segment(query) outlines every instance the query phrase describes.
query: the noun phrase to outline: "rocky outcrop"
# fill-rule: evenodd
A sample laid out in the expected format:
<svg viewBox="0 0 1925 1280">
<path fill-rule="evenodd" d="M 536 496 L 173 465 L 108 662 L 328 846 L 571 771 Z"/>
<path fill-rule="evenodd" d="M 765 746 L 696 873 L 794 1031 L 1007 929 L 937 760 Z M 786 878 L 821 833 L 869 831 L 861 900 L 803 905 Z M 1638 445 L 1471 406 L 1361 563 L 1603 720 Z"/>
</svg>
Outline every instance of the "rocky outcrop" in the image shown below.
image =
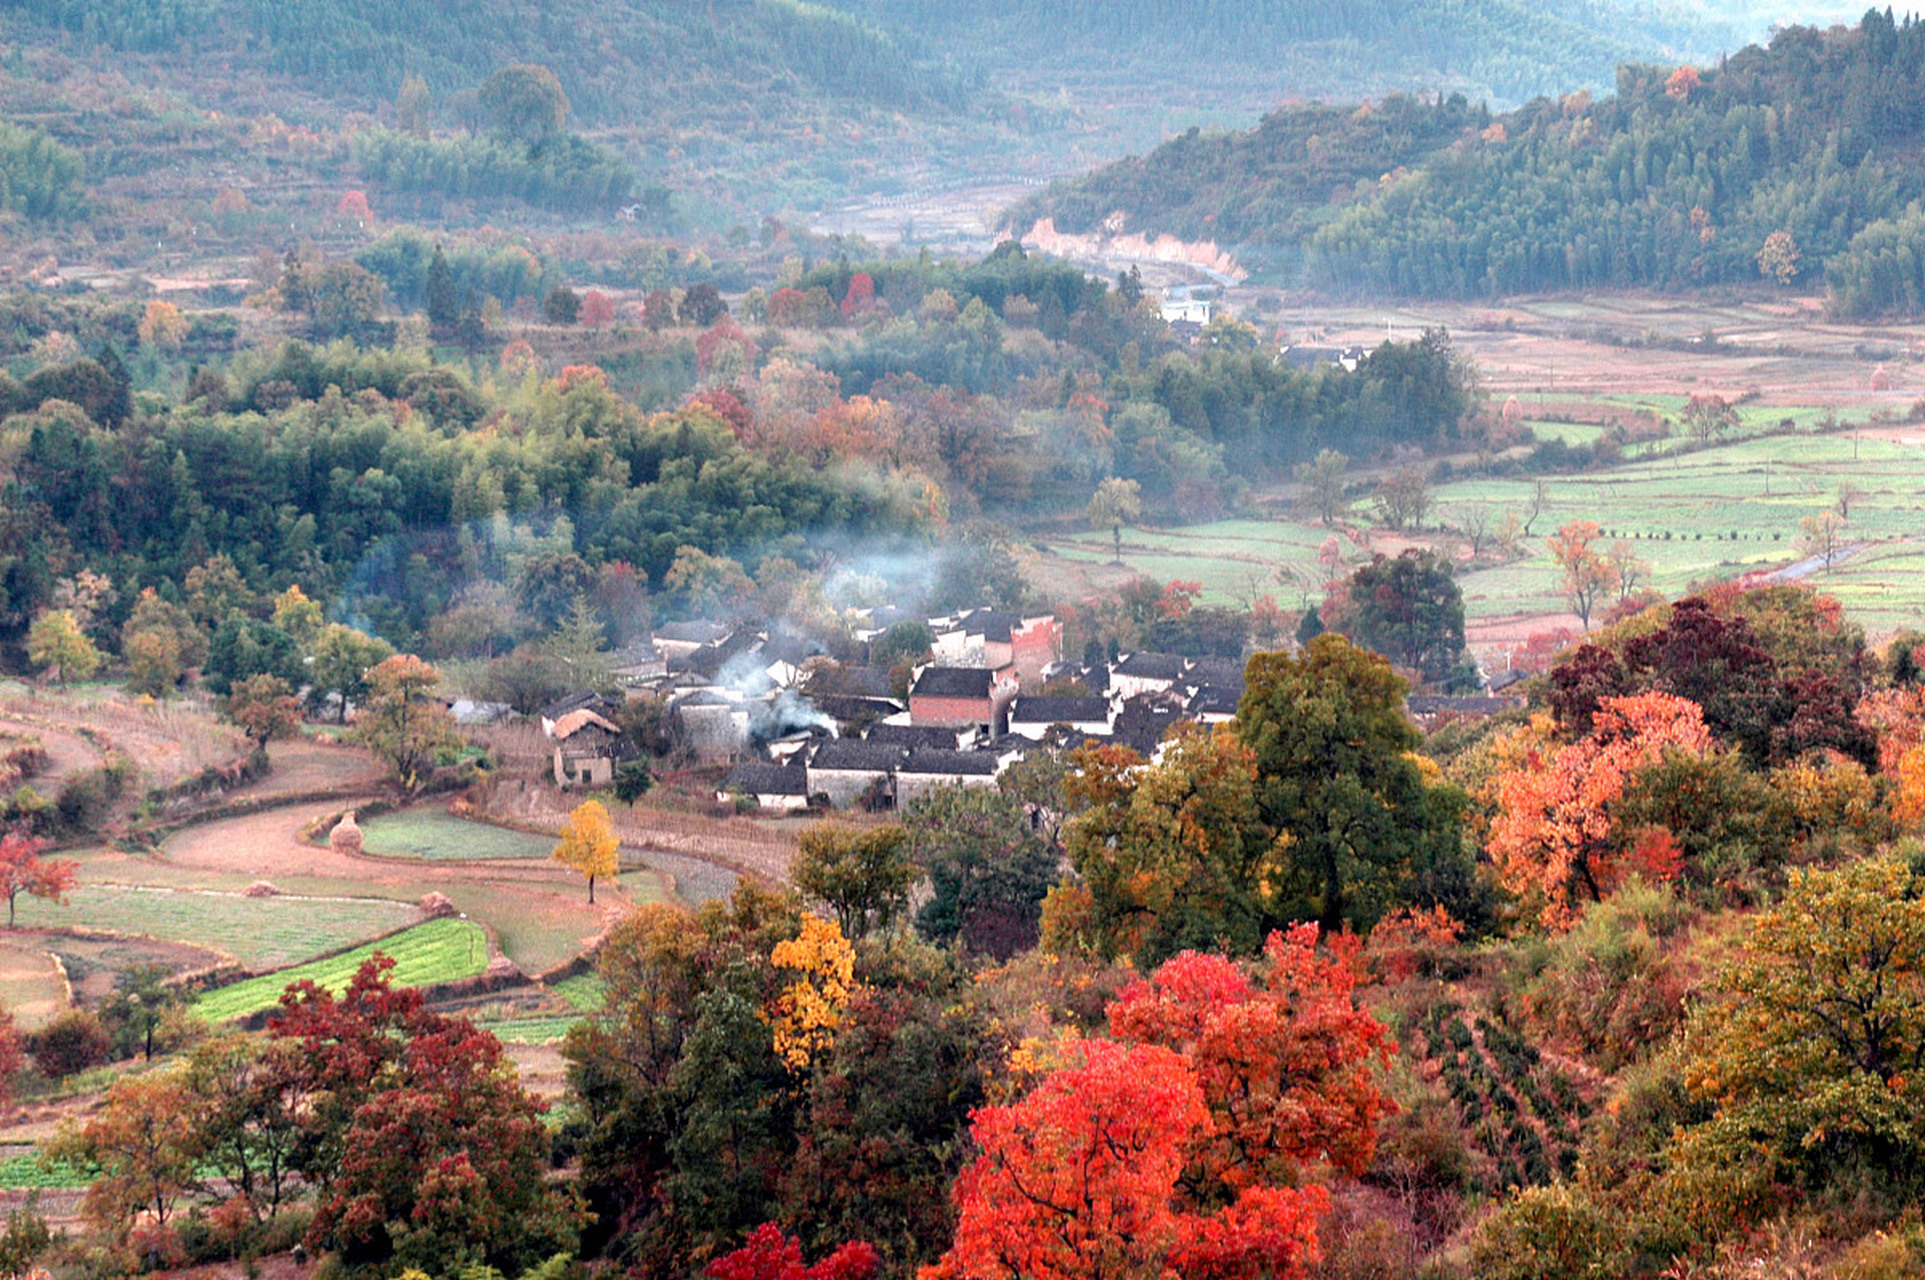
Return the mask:
<svg viewBox="0 0 1925 1280">
<path fill-rule="evenodd" d="M 1121 221 L 1116 214 L 1104 222 L 1105 230 L 1081 234 L 1059 233 L 1051 218 L 1040 219 L 1019 240 L 1053 256 L 1181 264 L 1200 268 L 1215 275 L 1241 282 L 1250 274 L 1213 241 L 1186 242 L 1168 234 L 1148 235 L 1120 231 Z"/>
</svg>

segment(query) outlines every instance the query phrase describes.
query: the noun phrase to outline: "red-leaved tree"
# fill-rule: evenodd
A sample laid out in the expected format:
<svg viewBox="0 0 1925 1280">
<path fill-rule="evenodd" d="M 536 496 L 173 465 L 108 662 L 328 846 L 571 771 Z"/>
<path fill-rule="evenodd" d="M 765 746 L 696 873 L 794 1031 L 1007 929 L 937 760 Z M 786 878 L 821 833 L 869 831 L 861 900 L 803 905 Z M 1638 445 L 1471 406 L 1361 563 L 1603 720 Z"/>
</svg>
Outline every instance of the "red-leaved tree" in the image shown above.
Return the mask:
<svg viewBox="0 0 1925 1280">
<path fill-rule="evenodd" d="M 579 320 L 583 325 L 593 328 L 600 328 L 612 322 L 615 316 L 615 309 L 612 299 L 603 291 L 590 289 L 583 296 Z"/>
<path fill-rule="evenodd" d="M 872 1280 L 879 1268 L 880 1258 L 874 1247 L 864 1242 L 846 1243 L 812 1266 L 804 1266 L 799 1241 L 787 1236 L 775 1223 L 766 1223 L 755 1230 L 743 1247 L 709 1263 L 704 1272 L 712 1280 Z"/>
<path fill-rule="evenodd" d="M 269 1034 L 292 1050 L 277 1054 L 278 1088 L 288 1097 L 302 1099 L 299 1171 L 322 1189 L 307 1239 L 311 1247 L 340 1249 L 352 1263 L 387 1262 L 398 1246 L 393 1224 L 404 1224 L 412 1261 L 450 1265 L 461 1257 L 512 1267 L 571 1245 L 580 1218 L 571 1196 L 546 1182 L 548 1144 L 539 1101 L 523 1089 L 498 1040 L 469 1021 L 430 1013 L 418 991 L 393 989 L 387 977 L 395 962 L 379 954 L 362 965 L 341 998 L 307 981 L 288 987 Z"/>
<path fill-rule="evenodd" d="M 1111 1034 L 1121 1041 L 1164 1045 L 1185 1055 L 1203 1088 L 1213 1121 L 1209 1137 L 1195 1157 L 1198 1175 L 1236 1191 L 1265 1183 L 1294 1184 L 1324 1160 L 1357 1177 L 1371 1164 L 1378 1120 L 1393 1107 L 1378 1088 L 1375 1070 L 1389 1058 L 1390 1041 L 1383 1025 L 1354 1001 L 1358 939 L 1349 934 L 1333 936 L 1329 953 L 1318 952 L 1319 927 L 1303 923 L 1267 939 L 1264 979 L 1256 985 L 1223 956 L 1185 952 L 1125 989 L 1109 1010 Z"/>
<path fill-rule="evenodd" d="M 17 832 L 8 832 L 0 841 L 0 893 L 4 893 L 9 909 L 8 928 L 14 927 L 16 899 L 22 892 L 64 904 L 67 894 L 77 881 L 77 862 L 62 859 L 44 860 L 40 856 L 47 846 L 46 841 Z"/>
<path fill-rule="evenodd" d="M 1320 954 L 1314 924 L 1271 936 L 1260 982 L 1223 957 L 1183 953 L 1125 991 L 1109 1012 L 1115 1041 L 1089 1040 L 1065 1046 L 1075 1065 L 1051 1074 L 1018 1104 L 981 1108 L 971 1129 L 982 1155 L 955 1183 L 958 1223 L 954 1246 L 921 1280 L 1075 1280 L 1178 1275 L 1195 1280 L 1298 1280 L 1319 1257 L 1317 1224 L 1329 1201 L 1312 1174 L 1327 1164 L 1354 1175 L 1370 1164 L 1377 1120 L 1390 1106 L 1377 1087 L 1373 1071 L 1390 1052 L 1385 1028 L 1353 1002 L 1355 939 Z"/>
</svg>

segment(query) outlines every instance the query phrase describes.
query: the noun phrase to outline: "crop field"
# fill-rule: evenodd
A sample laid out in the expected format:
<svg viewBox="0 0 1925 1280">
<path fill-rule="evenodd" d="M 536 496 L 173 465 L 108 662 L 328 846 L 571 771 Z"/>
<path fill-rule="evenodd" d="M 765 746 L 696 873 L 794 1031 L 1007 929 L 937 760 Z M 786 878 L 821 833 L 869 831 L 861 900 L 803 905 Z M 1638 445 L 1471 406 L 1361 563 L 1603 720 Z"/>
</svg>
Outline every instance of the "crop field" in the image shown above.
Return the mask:
<svg viewBox="0 0 1925 1280">
<path fill-rule="evenodd" d="M 213 990 L 194 1003 L 196 1013 L 211 1024 L 229 1021 L 275 1005 L 286 986 L 305 978 L 337 994 L 345 989 L 360 965 L 378 952 L 396 961 L 389 977 L 395 986 L 407 987 L 429 985 L 475 976 L 486 968 L 488 961 L 487 936 L 478 925 L 461 919 L 431 920 L 390 938 L 334 956 Z"/>
<path fill-rule="evenodd" d="M 1183 580 L 1200 582 L 1203 602 L 1214 604 L 1247 604 L 1253 594 L 1278 593 L 1280 584 L 1323 582 L 1316 555 L 1330 531 L 1314 524 L 1242 519 L 1179 527 L 1125 529 L 1123 537 L 1123 559 L 1129 569 L 1158 581 Z M 1085 564 L 1108 565 L 1114 560 L 1114 541 L 1111 533 L 1091 531 L 1051 543 L 1053 555 Z"/>
<path fill-rule="evenodd" d="M 553 984 L 552 990 L 576 1012 L 587 1013 L 601 1010 L 606 998 L 606 986 L 602 979 L 594 973 L 584 973 Z"/>
<path fill-rule="evenodd" d="M 81 925 L 94 930 L 137 935 L 211 948 L 225 953 L 252 970 L 278 968 L 389 931 L 419 917 L 416 909 L 408 903 L 349 897 L 294 897 L 244 898 L 240 893 L 125 885 L 88 885 L 84 869 L 82 884 L 71 893 L 65 906 L 23 896 L 17 912 L 22 925 L 50 927 Z"/>
<path fill-rule="evenodd" d="M 15 1191 L 68 1190 L 86 1188 L 94 1180 L 92 1172 L 61 1163 L 43 1167 L 36 1155 L 29 1150 L 9 1148 L 9 1152 L 0 1158 L 0 1190 Z"/>
<path fill-rule="evenodd" d="M 1841 488 L 1852 495 L 1841 541 L 1860 550 L 1804 578 L 1812 586 L 1837 595 L 1874 636 L 1925 621 L 1925 517 L 1925 432 L 1911 438 L 1894 427 L 1784 433 L 1780 418 L 1816 423 L 1820 411 L 1766 406 L 1751 409 L 1752 429 L 1700 449 L 1660 441 L 1660 454 L 1639 450 L 1610 470 L 1545 477 L 1546 503 L 1514 559 L 1467 570 L 1459 576 L 1470 620 L 1564 613 L 1559 574 L 1544 538 L 1568 520 L 1592 520 L 1602 528 L 1604 542 L 1626 539 L 1652 567 L 1651 586 L 1672 597 L 1700 584 L 1799 561 L 1800 520 L 1837 507 Z M 1315 555 L 1329 531 L 1310 519 L 1280 518 L 1273 521 L 1226 521 L 1175 528 L 1125 530 L 1123 556 L 1129 570 L 1162 581 L 1179 578 L 1201 582 L 1206 604 L 1247 604 L 1254 593 L 1271 592 L 1288 608 L 1319 597 L 1329 573 Z M 1400 537 L 1369 527 L 1369 503 L 1355 500 L 1346 519 L 1387 554 L 1411 542 L 1437 542 L 1467 556 L 1460 537 L 1447 532 L 1479 513 L 1493 529 L 1509 514 L 1530 517 L 1534 477 L 1462 479 L 1437 486 L 1427 530 Z M 1053 558 L 1100 565 L 1112 559 L 1110 536 L 1092 531 L 1050 545 Z M 1372 554 L 1347 536 L 1339 542 L 1346 573 Z M 1556 431 L 1576 443 L 1598 429 L 1565 424 Z M 1618 397 L 1669 411 L 1668 396 Z"/>
<path fill-rule="evenodd" d="M 439 806 L 430 805 L 379 815 L 361 823 L 365 853 L 375 856 L 418 859 L 426 861 L 454 861 L 549 858 L 557 842 L 553 839 L 455 817 Z"/>
<path fill-rule="evenodd" d="M 493 1034 L 504 1044 L 523 1045 L 545 1045 L 558 1043 L 566 1037 L 569 1028 L 581 1019 L 573 1016 L 548 1016 L 544 1017 L 521 1018 L 479 1023 L 477 1025 Z"/>
</svg>

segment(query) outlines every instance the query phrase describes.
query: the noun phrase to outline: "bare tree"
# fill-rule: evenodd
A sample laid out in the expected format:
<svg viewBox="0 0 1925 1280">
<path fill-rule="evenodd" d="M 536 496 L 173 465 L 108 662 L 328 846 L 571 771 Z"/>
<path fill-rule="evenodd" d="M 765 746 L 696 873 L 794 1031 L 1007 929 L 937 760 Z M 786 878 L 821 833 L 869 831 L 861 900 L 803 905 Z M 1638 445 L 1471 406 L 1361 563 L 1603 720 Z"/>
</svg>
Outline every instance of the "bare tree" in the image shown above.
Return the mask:
<svg viewBox="0 0 1925 1280">
<path fill-rule="evenodd" d="M 1737 426 L 1739 421 L 1735 408 L 1721 397 L 1714 394 L 1691 395 L 1681 414 L 1681 420 L 1687 431 L 1701 445 L 1707 444 L 1718 435 Z"/>
<path fill-rule="evenodd" d="M 1837 512 L 1826 510 L 1800 520 L 1800 548 L 1807 557 L 1821 559 L 1825 568 L 1831 568 L 1843 546 L 1842 533 L 1845 521 Z"/>
<path fill-rule="evenodd" d="M 1385 478 L 1377 484 L 1375 500 L 1378 512 L 1387 527 L 1398 532 L 1420 527 L 1432 504 L 1429 480 L 1417 469 L 1405 469 Z"/>
<path fill-rule="evenodd" d="M 1481 505 L 1468 505 L 1457 508 L 1453 513 L 1455 523 L 1469 543 L 1473 559 L 1479 558 L 1492 535 L 1491 516 L 1488 508 Z"/>
<path fill-rule="evenodd" d="M 1302 501 L 1316 513 L 1327 527 L 1346 505 L 1344 475 L 1349 463 L 1347 456 L 1335 450 L 1321 449 L 1313 462 L 1299 463 L 1293 473 L 1303 486 Z"/>
<path fill-rule="evenodd" d="M 1840 481 L 1836 494 L 1836 500 L 1839 516 L 1845 520 L 1849 520 L 1851 506 L 1865 497 L 1865 491 L 1848 480 Z"/>
<path fill-rule="evenodd" d="M 1606 558 L 1616 575 L 1619 601 L 1629 598 L 1650 575 L 1652 567 L 1648 561 L 1638 556 L 1634 547 L 1627 539 L 1617 539 L 1609 548 Z"/>
<path fill-rule="evenodd" d="M 1531 537 L 1531 528 L 1535 520 L 1545 511 L 1549 504 L 1549 491 L 1547 482 L 1540 479 L 1533 482 L 1532 491 L 1527 514 L 1522 525 L 1521 532 L 1523 537 Z"/>
</svg>

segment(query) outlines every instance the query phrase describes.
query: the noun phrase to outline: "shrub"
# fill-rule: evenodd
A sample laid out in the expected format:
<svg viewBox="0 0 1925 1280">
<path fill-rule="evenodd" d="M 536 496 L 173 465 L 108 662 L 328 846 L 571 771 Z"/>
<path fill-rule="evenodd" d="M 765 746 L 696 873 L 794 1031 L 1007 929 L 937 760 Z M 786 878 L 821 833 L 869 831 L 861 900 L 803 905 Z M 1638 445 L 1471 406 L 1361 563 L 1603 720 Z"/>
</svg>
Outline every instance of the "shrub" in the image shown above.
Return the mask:
<svg viewBox="0 0 1925 1280">
<path fill-rule="evenodd" d="M 1631 886 L 1603 903 L 1591 904 L 1572 931 L 1548 942 L 1544 967 L 1526 984 L 1521 1003 L 1526 1016 L 1537 1033 L 1582 1054 L 1604 1071 L 1613 1072 L 1644 1055 L 1653 1046 L 1669 1038 L 1683 1022 L 1685 979 L 1665 950 L 1664 940 L 1678 931 L 1687 913 L 1669 889 Z"/>
<path fill-rule="evenodd" d="M 1479 1226 L 1470 1246 L 1470 1271 L 1482 1280 L 1579 1280 L 1619 1273 L 1615 1228 L 1600 1208 L 1571 1189 L 1561 1185 L 1523 1190 Z M 1508 1169 L 1505 1176 L 1514 1178 L 1516 1170 Z"/>
<path fill-rule="evenodd" d="M 100 1018 L 89 1010 L 73 1010 L 59 1017 L 30 1037 L 29 1050 L 39 1070 L 48 1077 L 63 1078 L 109 1061 L 112 1045 L 111 1036 Z"/>
</svg>

